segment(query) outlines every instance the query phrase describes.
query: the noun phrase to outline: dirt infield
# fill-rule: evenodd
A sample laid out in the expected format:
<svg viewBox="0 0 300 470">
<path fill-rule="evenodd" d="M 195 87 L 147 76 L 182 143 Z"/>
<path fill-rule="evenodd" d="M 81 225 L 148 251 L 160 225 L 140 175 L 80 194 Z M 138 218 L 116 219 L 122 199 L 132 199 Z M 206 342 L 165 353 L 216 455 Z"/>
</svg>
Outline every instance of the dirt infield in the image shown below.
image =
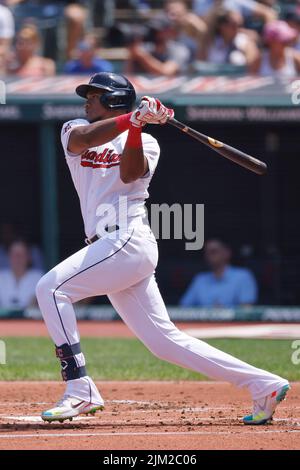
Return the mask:
<svg viewBox="0 0 300 470">
<path fill-rule="evenodd" d="M 0 449 L 132 449 L 162 450 L 181 449 L 300 449 L 300 383 L 294 384 L 287 400 L 279 406 L 273 424 L 267 426 L 247 427 L 240 422 L 240 418 L 249 411 L 250 405 L 248 393 L 223 383 L 203 382 L 105 382 L 97 383 L 106 402 L 106 409 L 94 417 L 81 417 L 65 424 L 44 424 L 39 417 L 40 411 L 50 406 L 63 393 L 64 385 L 56 382 L 1 382 L 0 387 Z"/>
<path fill-rule="evenodd" d="M 134 337 L 133 333 L 130 330 L 122 321 L 78 321 L 79 330 L 82 337 L 118 337 L 123 338 L 130 337 Z M 36 337 L 36 336 L 47 337 L 49 336 L 44 322 L 40 320 L 18 319 L 14 319 L 8 320 L 4 319 L 0 319 L 0 337 L 25 336 Z M 216 328 L 221 327 L 230 329 L 234 325 L 236 328 L 237 323 L 212 322 L 175 322 L 179 329 L 184 330 L 199 330 Z M 252 327 L 256 325 L 252 322 L 238 322 L 239 327 L 245 326 Z M 260 322 L 259 327 L 265 324 Z"/>
<path fill-rule="evenodd" d="M 251 401 L 246 391 L 236 389 L 228 384 L 213 382 L 107 382 L 97 383 L 106 402 L 106 409 L 94 417 L 81 417 L 65 424 L 44 424 L 39 417 L 41 411 L 51 406 L 63 393 L 64 385 L 56 382 L 0 382 L 0 449 L 99 449 L 112 450 L 119 449 L 176 450 L 197 449 L 300 449 L 300 383 L 294 384 L 287 401 L 279 406 L 273 425 L 253 427 L 244 426 L 241 422 L 241 417 L 251 409 Z M 81 335 L 87 337 L 131 337 L 133 333 L 121 322 L 100 322 L 80 321 L 79 326 Z M 27 320 L 0 320 L 0 336 L 48 336 L 43 322 Z M 178 323 L 181 329 L 197 327 L 197 323 Z M 200 323 L 201 328 L 209 328 L 213 325 Z"/>
</svg>

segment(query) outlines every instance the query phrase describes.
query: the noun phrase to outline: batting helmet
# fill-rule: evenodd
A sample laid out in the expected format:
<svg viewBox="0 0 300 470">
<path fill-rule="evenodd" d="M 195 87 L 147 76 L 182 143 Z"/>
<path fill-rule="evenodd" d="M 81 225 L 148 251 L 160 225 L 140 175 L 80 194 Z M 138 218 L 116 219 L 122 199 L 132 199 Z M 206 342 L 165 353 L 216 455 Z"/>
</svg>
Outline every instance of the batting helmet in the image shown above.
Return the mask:
<svg viewBox="0 0 300 470">
<path fill-rule="evenodd" d="M 87 98 L 87 92 L 99 89 L 107 91 L 99 97 L 101 104 L 108 109 L 124 109 L 129 111 L 131 110 L 136 99 L 136 94 L 133 86 L 127 78 L 122 75 L 119 75 L 114 73 L 100 72 L 102 73 L 97 73 L 92 76 L 88 84 L 79 85 L 76 89 L 76 93 L 83 98 Z"/>
</svg>

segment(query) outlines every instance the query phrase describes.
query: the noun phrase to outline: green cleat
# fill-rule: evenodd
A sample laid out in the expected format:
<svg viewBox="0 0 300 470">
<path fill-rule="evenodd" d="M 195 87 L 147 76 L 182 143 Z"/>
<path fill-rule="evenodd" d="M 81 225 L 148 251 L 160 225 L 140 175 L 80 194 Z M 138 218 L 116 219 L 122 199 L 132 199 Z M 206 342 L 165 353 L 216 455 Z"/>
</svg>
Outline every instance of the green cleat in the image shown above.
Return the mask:
<svg viewBox="0 0 300 470">
<path fill-rule="evenodd" d="M 262 425 L 270 423 L 274 414 L 276 408 L 279 403 L 284 400 L 289 389 L 292 387 L 288 384 L 276 391 L 259 400 L 254 400 L 253 410 L 253 414 L 245 416 L 243 419 L 243 423 L 247 425 Z"/>
<path fill-rule="evenodd" d="M 95 414 L 97 410 L 104 410 L 104 402 L 97 404 L 84 401 L 68 395 L 64 395 L 62 399 L 57 403 L 55 407 L 43 412 L 41 416 L 44 421 L 48 422 L 52 422 L 57 421 L 62 423 L 66 420 L 72 421 L 74 417 L 81 415 L 86 415 L 90 413 Z"/>
</svg>

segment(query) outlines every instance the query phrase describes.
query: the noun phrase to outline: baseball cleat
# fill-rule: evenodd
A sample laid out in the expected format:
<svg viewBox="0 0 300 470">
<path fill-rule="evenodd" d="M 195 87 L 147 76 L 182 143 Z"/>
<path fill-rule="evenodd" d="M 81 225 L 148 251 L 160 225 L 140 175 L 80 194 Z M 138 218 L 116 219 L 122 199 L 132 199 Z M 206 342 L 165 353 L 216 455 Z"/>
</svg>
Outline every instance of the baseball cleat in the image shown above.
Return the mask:
<svg viewBox="0 0 300 470">
<path fill-rule="evenodd" d="M 64 395 L 62 399 L 57 402 L 56 406 L 46 411 L 41 414 L 41 418 L 45 421 L 50 422 L 58 421 L 62 423 L 66 420 L 72 421 L 74 417 L 82 414 L 87 415 L 89 414 L 94 415 L 96 411 L 104 409 L 104 403 L 100 404 L 95 404 L 88 402 L 72 397 L 68 395 Z"/>
<path fill-rule="evenodd" d="M 243 419 L 243 423 L 247 425 L 260 425 L 267 424 L 272 421 L 273 415 L 277 406 L 281 401 L 285 400 L 287 392 L 292 387 L 288 384 L 273 392 L 265 397 L 259 400 L 255 400 L 253 406 L 253 414 L 245 416 Z"/>
</svg>

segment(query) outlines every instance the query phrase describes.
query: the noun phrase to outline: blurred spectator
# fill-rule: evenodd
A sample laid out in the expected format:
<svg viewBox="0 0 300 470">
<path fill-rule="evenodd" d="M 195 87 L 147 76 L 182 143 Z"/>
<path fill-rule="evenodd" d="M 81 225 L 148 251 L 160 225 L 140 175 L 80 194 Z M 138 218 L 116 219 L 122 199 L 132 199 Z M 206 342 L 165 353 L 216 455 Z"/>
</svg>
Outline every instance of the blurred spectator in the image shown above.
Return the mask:
<svg viewBox="0 0 300 470">
<path fill-rule="evenodd" d="M 67 59 L 72 58 L 72 53 L 78 42 L 84 35 L 85 25 L 88 15 L 89 0 L 25 0 L 6 0 L 13 6 L 13 10 L 15 17 L 19 24 L 22 24 L 26 18 L 34 18 L 40 22 L 44 22 L 46 29 L 49 22 L 53 23 L 56 27 L 58 22 L 62 17 L 66 22 L 66 49 L 65 54 Z"/>
<path fill-rule="evenodd" d="M 41 41 L 39 33 L 37 29 L 34 25 L 28 24 L 23 27 L 18 33 L 16 39 L 15 51 L 12 57 L 9 59 L 7 67 L 7 73 L 17 75 L 24 77 L 34 76 L 35 77 L 46 77 L 55 75 L 55 62 L 51 59 L 45 58 L 38 55 L 41 45 Z"/>
<path fill-rule="evenodd" d="M 129 0 L 129 4 L 133 7 L 138 11 L 142 13 L 145 12 L 149 11 L 151 9 L 150 2 L 149 0 Z"/>
<path fill-rule="evenodd" d="M 206 41 L 200 53 L 200 59 L 216 64 L 229 64 L 237 66 L 242 66 L 246 68 L 248 72 L 251 72 L 257 63 L 259 56 L 259 51 L 255 41 L 250 38 L 245 32 L 241 31 L 243 20 L 241 14 L 236 11 L 223 11 L 221 10 L 217 18 L 215 30 L 210 40 Z"/>
<path fill-rule="evenodd" d="M 9 309 L 24 309 L 31 306 L 36 302 L 35 295 L 35 289 L 36 285 L 43 273 L 30 267 L 31 263 L 29 249 L 27 245 L 24 241 L 20 240 L 21 241 L 16 241 L 9 247 L 9 261 L 10 267 L 9 269 L 0 271 L 0 308 Z"/>
<path fill-rule="evenodd" d="M 10 246 L 13 242 L 19 238 L 19 236 L 15 227 L 13 223 L 7 222 L 0 224 L 0 269 L 4 269 L 9 268 L 9 263 L 8 250 Z M 32 267 L 39 270 L 44 270 L 44 262 L 42 253 L 38 246 L 34 245 L 30 245 L 30 256 Z"/>
<path fill-rule="evenodd" d="M 66 63 L 64 68 L 64 72 L 68 74 L 90 74 L 100 72 L 112 72 L 113 68 L 111 63 L 98 57 L 97 58 L 96 42 L 96 38 L 91 35 L 86 35 L 84 39 L 77 45 L 77 58 Z"/>
<path fill-rule="evenodd" d="M 267 47 L 262 53 L 256 65 L 255 70 L 258 73 L 263 76 L 286 77 L 295 77 L 300 71 L 300 53 L 292 47 L 298 35 L 297 31 L 289 26 L 286 22 L 279 20 L 266 24 L 264 29 L 263 36 L 264 41 Z"/>
<path fill-rule="evenodd" d="M 230 248 L 220 240 L 212 239 L 205 243 L 204 250 L 204 256 L 211 272 L 197 274 L 180 301 L 180 305 L 185 306 L 224 307 L 230 307 L 254 304 L 257 299 L 257 287 L 255 279 L 251 272 L 248 269 L 232 267 L 230 264 L 232 254 Z"/>
<path fill-rule="evenodd" d="M 149 34 L 146 42 L 141 38 L 137 37 L 128 45 L 129 57 L 126 69 L 126 73 L 147 73 L 157 75 L 173 76 L 181 72 L 185 72 L 191 59 L 191 55 L 189 49 L 183 44 L 172 39 L 172 30 L 171 23 L 166 17 L 157 17 L 149 21 Z"/>
<path fill-rule="evenodd" d="M 298 34 L 295 42 L 294 47 L 296 50 L 300 51 L 300 6 L 299 4 L 297 5 L 291 5 L 285 8 L 285 12 L 283 16 L 283 19 L 287 22 L 290 27 L 296 30 Z"/>
<path fill-rule="evenodd" d="M 186 2 L 183 0 L 167 0 L 165 6 L 165 11 L 168 18 L 171 22 L 174 36 L 174 39 L 182 43 L 188 47 L 193 58 L 195 58 L 199 45 L 207 31 L 206 23 L 198 16 L 192 12 L 188 10 Z"/>
<path fill-rule="evenodd" d="M 87 19 L 88 7 L 88 2 L 84 1 L 76 1 L 72 0 L 70 1 L 63 1 L 66 5 L 64 11 L 65 18 L 67 22 L 67 39 L 66 56 L 68 59 L 72 57 L 72 53 L 76 46 L 79 40 L 83 37 L 85 29 L 85 24 Z"/>
<path fill-rule="evenodd" d="M 5 74 L 6 64 L 6 58 L 10 49 L 11 44 L 14 36 L 15 30 L 14 18 L 10 10 L 4 4 L 3 6 L 0 1 L 0 74 L 3 75 Z"/>
<path fill-rule="evenodd" d="M 228 10 L 233 10 L 239 12 L 245 21 L 252 17 L 262 20 L 265 23 L 275 20 L 278 16 L 277 11 L 269 6 L 265 5 L 254 0 L 193 0 L 193 8 L 194 12 L 204 19 L 205 21 L 210 22 L 213 15 L 217 13 L 220 8 Z"/>
</svg>

